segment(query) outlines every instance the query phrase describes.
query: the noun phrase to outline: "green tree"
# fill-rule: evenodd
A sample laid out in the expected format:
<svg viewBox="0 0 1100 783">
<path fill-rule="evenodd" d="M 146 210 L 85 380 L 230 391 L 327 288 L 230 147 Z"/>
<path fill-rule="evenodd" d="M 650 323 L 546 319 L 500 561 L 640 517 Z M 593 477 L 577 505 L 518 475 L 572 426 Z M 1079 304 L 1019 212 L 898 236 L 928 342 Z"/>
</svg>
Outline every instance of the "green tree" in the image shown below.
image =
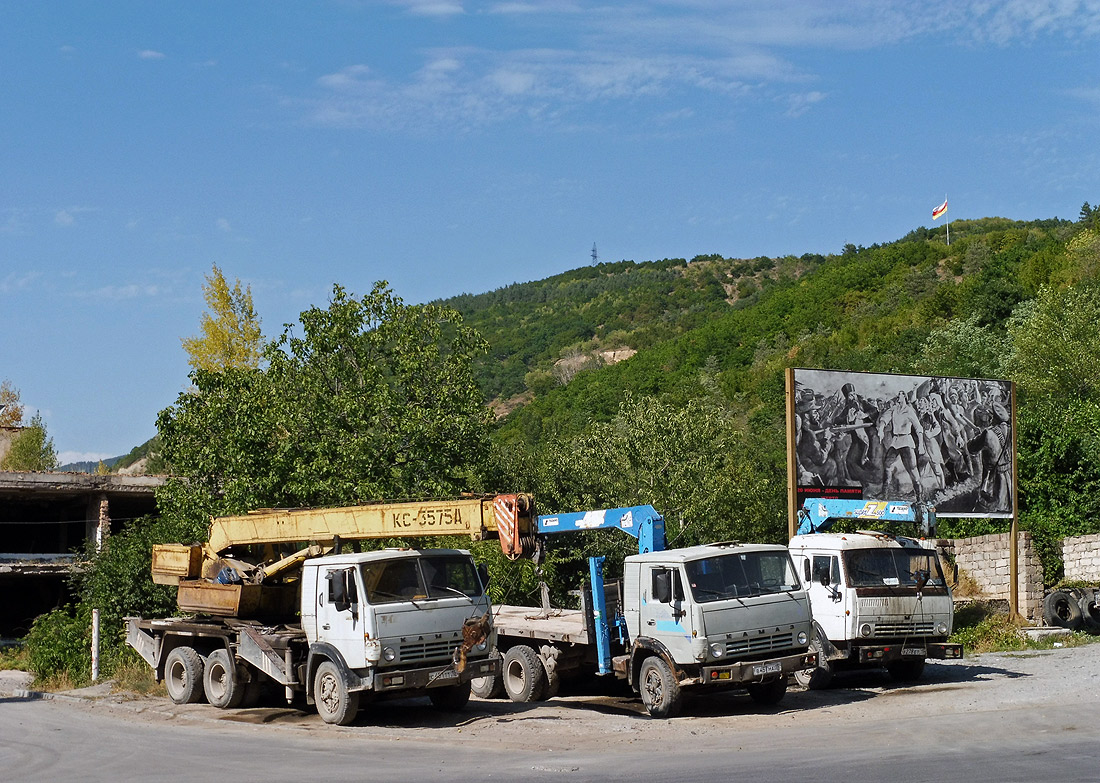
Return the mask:
<svg viewBox="0 0 1100 783">
<path fill-rule="evenodd" d="M 12 439 L 11 448 L 0 465 L 0 469 L 12 471 L 46 471 L 55 470 L 58 466 L 58 461 L 52 438 L 48 436 L 44 422 L 40 414 L 36 412 L 29 425 L 20 432 Z"/>
<path fill-rule="evenodd" d="M 189 364 L 196 370 L 218 371 L 228 368 L 258 368 L 262 356 L 263 340 L 259 318 L 254 310 L 250 286 L 242 290 L 239 278 L 230 288 L 219 266 L 214 265 L 203 287 L 208 312 L 204 313 L 200 321 L 201 336 L 181 339 L 183 346 L 189 357 Z"/>
<path fill-rule="evenodd" d="M 20 401 L 20 395 L 18 390 L 14 388 L 9 380 L 5 379 L 0 384 L 0 427 L 18 427 L 22 420 L 24 408 Z"/>
<path fill-rule="evenodd" d="M 175 405 L 162 412 L 158 421 L 165 457 L 182 480 L 171 481 L 159 501 L 165 507 L 189 514 L 236 513 L 260 506 L 309 506 L 358 502 L 403 496 L 448 495 L 469 489 L 487 452 L 488 415 L 470 365 L 485 345 L 454 311 L 437 305 L 406 305 L 381 282 L 361 300 L 336 285 L 329 308 L 311 308 L 300 315 L 300 327 L 289 326 L 265 351 L 266 369 L 230 368 L 220 373 L 197 369 L 191 376 L 195 388 L 180 395 Z"/>
</svg>

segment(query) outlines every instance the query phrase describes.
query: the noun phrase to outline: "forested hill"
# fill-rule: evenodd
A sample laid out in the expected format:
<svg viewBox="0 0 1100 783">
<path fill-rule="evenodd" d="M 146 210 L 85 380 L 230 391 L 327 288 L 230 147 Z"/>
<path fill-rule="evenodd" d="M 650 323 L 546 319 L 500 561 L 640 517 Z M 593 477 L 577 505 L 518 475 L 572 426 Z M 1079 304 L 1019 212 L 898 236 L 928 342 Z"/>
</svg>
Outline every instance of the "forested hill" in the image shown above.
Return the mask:
<svg viewBox="0 0 1100 783">
<path fill-rule="evenodd" d="M 519 395 L 520 408 L 501 424 L 504 439 L 539 440 L 548 435 L 574 433 L 592 418 L 608 419 L 627 394 L 669 393 L 681 399 L 702 393 L 694 379 L 708 366 L 728 398 L 742 400 L 747 414 L 767 402 L 773 415 L 783 366 L 796 366 L 903 372 L 920 369 L 923 347 L 931 332 L 953 321 L 971 319 L 979 326 L 1001 326 L 1019 303 L 1035 296 L 1043 284 L 1070 282 L 1080 261 L 1066 247 L 1093 216 L 1089 211 L 1080 223 L 1057 219 L 1025 222 L 993 218 L 951 223 L 951 246 L 946 245 L 946 228 L 920 229 L 895 242 L 866 248 L 849 245 L 839 254 L 741 260 L 715 255 L 637 263 L 630 261 L 586 267 L 543 280 L 445 300 L 490 342 L 490 354 L 479 362 L 478 373 L 486 398 L 500 402 Z M 974 372 L 980 368 L 940 367 L 951 372 Z M 615 361 L 638 351 L 628 362 Z"/>
<path fill-rule="evenodd" d="M 752 540 L 782 540 L 785 526 L 784 369 L 790 367 L 1008 378 L 1017 382 L 1021 525 L 1035 534 L 1050 576 L 1057 574 L 1060 536 L 1100 530 L 1100 329 L 1100 211 L 1084 205 L 1079 221 L 1054 219 L 1022 222 L 996 218 L 952 221 L 948 246 L 945 226 L 918 229 L 895 242 L 865 248 L 848 245 L 838 254 L 744 260 L 716 256 L 591 266 L 541 281 L 449 300 L 492 346 L 479 368 L 481 388 L 497 403 L 511 398 L 512 409 L 498 421 L 494 436 L 505 461 L 497 484 L 529 486 L 561 508 L 597 508 L 606 503 L 652 502 L 681 523 L 687 541 L 724 536 Z M 953 521 L 949 533 L 1000 532 L 997 523 Z"/>
</svg>

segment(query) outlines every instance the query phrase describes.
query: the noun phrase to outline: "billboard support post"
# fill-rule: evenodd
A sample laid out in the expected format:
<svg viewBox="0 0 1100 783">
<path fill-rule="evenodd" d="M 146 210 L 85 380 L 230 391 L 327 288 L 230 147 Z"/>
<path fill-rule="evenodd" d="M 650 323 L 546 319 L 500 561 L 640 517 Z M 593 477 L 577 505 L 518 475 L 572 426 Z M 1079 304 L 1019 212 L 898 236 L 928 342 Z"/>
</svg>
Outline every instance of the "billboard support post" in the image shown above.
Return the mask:
<svg viewBox="0 0 1100 783">
<path fill-rule="evenodd" d="M 786 420 L 788 424 L 786 428 L 788 500 L 788 539 L 794 538 L 797 530 L 797 514 L 798 508 L 797 493 L 796 448 L 794 428 L 795 404 L 794 369 L 789 367 L 785 371 L 785 392 Z"/>
<path fill-rule="evenodd" d="M 1019 582 L 1018 537 L 1018 495 L 1017 474 L 1018 454 L 1016 432 L 1016 389 L 1015 382 L 1010 382 L 1011 411 L 1012 423 L 1011 429 L 1012 437 L 1012 518 L 1010 530 L 1009 567 L 1010 594 L 1009 599 L 1010 613 L 1014 619 L 1019 618 Z"/>
</svg>

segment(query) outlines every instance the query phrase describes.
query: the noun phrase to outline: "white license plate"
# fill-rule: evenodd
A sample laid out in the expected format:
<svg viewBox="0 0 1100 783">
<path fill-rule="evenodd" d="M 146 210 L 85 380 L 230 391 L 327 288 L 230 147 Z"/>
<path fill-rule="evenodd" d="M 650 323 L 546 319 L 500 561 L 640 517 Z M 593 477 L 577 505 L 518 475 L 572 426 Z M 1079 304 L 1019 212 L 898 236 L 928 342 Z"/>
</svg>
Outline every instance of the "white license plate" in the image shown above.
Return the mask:
<svg viewBox="0 0 1100 783">
<path fill-rule="evenodd" d="M 782 671 L 782 664 L 779 662 L 772 662 L 760 665 L 754 665 L 752 670 L 753 676 L 761 676 L 767 674 L 778 673 Z"/>
<path fill-rule="evenodd" d="M 926 654 L 926 650 L 923 648 L 902 648 L 901 653 L 904 656 L 919 656 L 924 657 Z"/>
<path fill-rule="evenodd" d="M 458 677 L 457 671 L 452 667 L 447 668 L 447 669 L 431 674 L 428 681 L 430 683 L 440 680 L 444 680 L 456 678 Z"/>
</svg>

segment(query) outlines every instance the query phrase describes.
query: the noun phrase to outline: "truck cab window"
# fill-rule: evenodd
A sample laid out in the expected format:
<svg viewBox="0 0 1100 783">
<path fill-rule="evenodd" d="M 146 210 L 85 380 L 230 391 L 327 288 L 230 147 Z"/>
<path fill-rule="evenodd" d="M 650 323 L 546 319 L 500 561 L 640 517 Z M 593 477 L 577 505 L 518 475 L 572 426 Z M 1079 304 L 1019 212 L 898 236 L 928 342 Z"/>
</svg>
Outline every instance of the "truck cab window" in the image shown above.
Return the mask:
<svg viewBox="0 0 1100 783">
<path fill-rule="evenodd" d="M 421 585 L 419 573 L 415 559 L 409 558 L 367 563 L 363 565 L 363 576 L 368 602 L 372 604 L 390 603 L 427 597 Z"/>
<path fill-rule="evenodd" d="M 472 562 L 468 558 L 452 556 L 433 556 L 421 558 L 420 562 L 429 598 L 440 598 L 460 596 L 477 597 L 483 594 L 481 582 Z"/>
</svg>

